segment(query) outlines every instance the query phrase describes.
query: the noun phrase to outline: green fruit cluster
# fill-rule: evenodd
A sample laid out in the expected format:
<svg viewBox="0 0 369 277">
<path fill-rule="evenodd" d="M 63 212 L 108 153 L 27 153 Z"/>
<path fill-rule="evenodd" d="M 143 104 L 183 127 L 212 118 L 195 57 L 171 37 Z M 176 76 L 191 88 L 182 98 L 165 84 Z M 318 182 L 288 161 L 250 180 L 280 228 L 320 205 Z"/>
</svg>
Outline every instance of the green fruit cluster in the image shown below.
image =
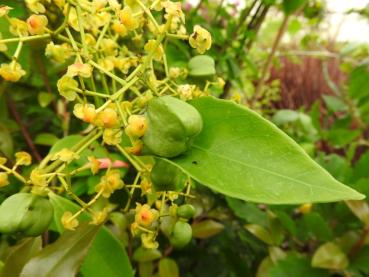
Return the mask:
<svg viewBox="0 0 369 277">
<path fill-rule="evenodd" d="M 191 145 L 193 138 L 201 132 L 203 125 L 202 119 L 200 113 L 192 106 L 184 101 L 183 101 L 171 96 L 156 97 L 149 101 L 147 111 L 148 127 L 143 138 L 144 148 L 143 153 L 153 154 L 157 156 L 169 158 L 175 157 L 187 151 Z"/>
<path fill-rule="evenodd" d="M 41 196 L 29 193 L 17 193 L 6 199 L 0 206 L 0 233 L 7 234 L 18 234 L 24 236 L 37 236 L 42 234 L 48 228 L 53 216 L 53 208 L 49 200 Z"/>
</svg>

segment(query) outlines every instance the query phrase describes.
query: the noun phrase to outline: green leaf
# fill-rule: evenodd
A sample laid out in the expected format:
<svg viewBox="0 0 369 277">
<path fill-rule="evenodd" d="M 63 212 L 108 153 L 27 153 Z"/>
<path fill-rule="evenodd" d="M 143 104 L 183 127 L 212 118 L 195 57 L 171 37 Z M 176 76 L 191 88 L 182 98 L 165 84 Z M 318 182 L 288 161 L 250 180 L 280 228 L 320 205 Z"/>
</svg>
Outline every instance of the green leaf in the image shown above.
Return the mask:
<svg viewBox="0 0 369 277">
<path fill-rule="evenodd" d="M 86 223 L 81 225 L 74 231 L 68 231 L 62 234 L 57 241 L 51 244 L 46 247 L 26 264 L 21 273 L 20 277 L 33 277 L 37 276 L 50 277 L 56 277 L 75 276 L 95 236 L 99 229 L 99 227 Z"/>
<path fill-rule="evenodd" d="M 198 223 L 192 224 L 192 236 L 195 238 L 199 238 L 203 239 L 208 238 L 217 234 L 221 232 L 224 228 L 222 224 L 210 219 L 206 220 L 205 220 Z"/>
<path fill-rule="evenodd" d="M 368 92 L 367 81 L 369 77 L 369 71 L 366 65 L 362 66 L 359 66 L 352 71 L 349 78 L 349 93 L 352 98 L 360 98 L 368 95 Z"/>
<path fill-rule="evenodd" d="M 6 127 L 6 126 L 0 123 L 0 152 L 2 152 L 5 156 L 10 157 L 12 156 L 13 152 L 13 142 L 10 133 Z"/>
<path fill-rule="evenodd" d="M 49 105 L 54 98 L 54 95 L 46 92 L 40 92 L 38 95 L 38 101 L 41 107 L 45 107 Z"/>
<path fill-rule="evenodd" d="M 229 207 L 233 210 L 235 215 L 238 217 L 247 221 L 247 223 L 252 223 L 260 225 L 266 227 L 268 224 L 268 219 L 267 214 L 258 208 L 256 204 L 252 203 L 244 202 L 244 201 L 229 197 L 226 197 L 226 200 Z"/>
<path fill-rule="evenodd" d="M 307 2 L 307 0 L 283 0 L 283 5 L 282 3 L 283 11 L 284 11 L 286 15 L 290 15 L 294 13 L 295 12 Z"/>
<path fill-rule="evenodd" d="M 331 229 L 327 222 L 319 213 L 315 212 L 310 212 L 312 213 L 305 214 L 301 221 L 300 229 L 298 233 L 299 236 L 305 236 L 307 237 L 303 239 L 307 239 L 311 237 L 320 241 L 327 241 L 333 238 L 332 230 Z"/>
<path fill-rule="evenodd" d="M 269 245 L 273 245 L 274 244 L 273 239 L 269 231 L 265 228 L 259 225 L 255 224 L 248 224 L 244 226 L 247 230 L 259 239 Z"/>
<path fill-rule="evenodd" d="M 134 275 L 124 247 L 122 243 L 118 241 L 107 227 L 103 226 L 97 234 L 82 265 L 81 271 L 85 276 L 92 277 L 129 277 Z M 65 211 L 75 212 L 79 210 L 79 206 L 64 198 L 55 194 L 49 194 L 50 200 L 54 208 L 54 229 L 61 233 L 63 232 L 63 227 L 60 221 L 61 217 Z M 80 217 L 81 222 L 82 221 L 91 219 L 87 213 L 83 213 Z"/>
<path fill-rule="evenodd" d="M 51 146 L 55 144 L 59 139 L 58 137 L 51 133 L 41 133 L 37 135 L 34 141 L 35 144 L 42 145 Z"/>
<path fill-rule="evenodd" d="M 312 258 L 312 266 L 315 267 L 328 269 L 341 270 L 345 269 L 348 265 L 348 259 L 345 253 L 335 244 L 331 242 L 329 242 L 322 245 L 317 249 Z"/>
<path fill-rule="evenodd" d="M 216 191 L 232 197 L 249 201 L 274 204 L 287 204 L 336 201 L 343 200 L 361 200 L 364 196 L 337 181 L 325 170 L 311 159 L 300 146 L 275 126 L 254 112 L 244 107 L 229 101 L 221 100 L 209 97 L 203 97 L 190 102 L 201 114 L 204 124 L 202 132 L 195 139 L 191 150 L 169 161 L 176 165 L 200 183 Z"/>
<path fill-rule="evenodd" d="M 360 219 L 360 221 L 364 223 L 366 227 L 369 227 L 369 206 L 367 202 L 365 201 L 346 201 L 346 203 L 349 208 L 356 216 L 356 217 Z"/>
<path fill-rule="evenodd" d="M 2 277 L 7 277 L 11 276 L 14 277 L 18 277 L 26 263 L 35 255 L 41 250 L 41 237 L 37 237 L 33 238 L 28 238 L 20 242 L 20 244 L 14 246 L 11 251 L 6 260 L 3 268 L 0 275 Z"/>
<path fill-rule="evenodd" d="M 164 258 L 159 261 L 159 277 L 179 277 L 179 270 L 176 261 L 172 259 L 168 258 Z"/>
<path fill-rule="evenodd" d="M 199 55 L 190 59 L 190 60 L 188 64 L 189 76 L 196 77 L 206 77 L 214 75 L 216 72 L 215 67 L 215 63 L 212 57 L 205 55 Z"/>
<path fill-rule="evenodd" d="M 156 260 L 162 257 L 162 255 L 160 251 L 156 249 L 148 249 L 141 247 L 140 247 L 135 250 L 135 251 L 132 258 L 133 258 L 134 261 L 141 262 L 147 262 Z"/>
<path fill-rule="evenodd" d="M 306 257 L 301 257 L 294 255 L 290 255 L 285 259 L 278 261 L 276 265 L 269 270 L 268 277 L 293 277 L 297 276 L 302 277 L 312 277 L 310 276 L 319 277 L 328 277 L 329 273 L 319 269 L 312 268 L 309 261 Z"/>
</svg>

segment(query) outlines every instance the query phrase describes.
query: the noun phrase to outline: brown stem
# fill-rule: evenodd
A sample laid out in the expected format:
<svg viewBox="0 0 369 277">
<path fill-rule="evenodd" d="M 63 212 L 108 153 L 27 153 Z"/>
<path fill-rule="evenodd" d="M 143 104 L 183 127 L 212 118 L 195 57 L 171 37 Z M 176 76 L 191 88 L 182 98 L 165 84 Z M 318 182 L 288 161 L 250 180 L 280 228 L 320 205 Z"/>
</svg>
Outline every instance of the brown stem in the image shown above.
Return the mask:
<svg viewBox="0 0 369 277">
<path fill-rule="evenodd" d="M 34 158 L 39 162 L 43 159 L 37 150 L 29 133 L 27 128 L 26 127 L 23 123 L 19 114 L 16 108 L 16 106 L 14 102 L 8 97 L 7 100 L 8 106 L 13 117 L 20 127 L 21 131 L 22 134 L 25 139 L 25 140 L 31 151 Z"/>
<path fill-rule="evenodd" d="M 280 42 L 283 35 L 287 27 L 288 22 L 289 18 L 289 15 L 285 15 L 282 22 L 275 39 L 273 43 L 272 49 L 264 66 L 262 70 L 261 76 L 255 91 L 255 93 L 251 102 L 253 105 L 257 101 L 260 96 L 261 92 L 266 80 L 265 79 L 273 60 L 273 58 Z"/>
<path fill-rule="evenodd" d="M 362 233 L 359 239 L 353 246 L 351 249 L 348 254 L 350 257 L 355 256 L 355 254 L 359 252 L 363 247 L 365 243 L 367 235 L 369 234 L 369 228 L 365 228 Z"/>
</svg>

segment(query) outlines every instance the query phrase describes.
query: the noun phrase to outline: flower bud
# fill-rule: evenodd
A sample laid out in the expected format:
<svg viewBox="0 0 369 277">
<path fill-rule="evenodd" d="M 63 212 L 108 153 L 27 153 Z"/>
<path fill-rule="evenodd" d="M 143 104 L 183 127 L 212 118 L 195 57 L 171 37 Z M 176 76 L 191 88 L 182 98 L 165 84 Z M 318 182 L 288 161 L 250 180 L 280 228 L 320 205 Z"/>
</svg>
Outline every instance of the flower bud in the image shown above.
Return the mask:
<svg viewBox="0 0 369 277">
<path fill-rule="evenodd" d="M 145 133 L 147 126 L 147 121 L 145 117 L 141 115 L 131 115 L 128 120 L 128 124 L 129 123 L 125 130 L 125 131 L 128 136 L 139 137 L 143 136 Z"/>
<path fill-rule="evenodd" d="M 7 64 L 3 63 L 0 67 L 0 75 L 4 80 L 12 82 L 17 82 L 20 78 L 26 74 L 26 73 L 22 68 L 20 64 L 14 61 L 10 62 L 12 63 Z"/>
<path fill-rule="evenodd" d="M 191 34 L 189 39 L 189 43 L 191 47 L 196 48 L 199 53 L 202 54 L 209 49 L 210 49 L 212 43 L 212 39 L 210 33 L 205 29 L 198 25 L 196 25 L 195 24 L 193 33 Z"/>
<path fill-rule="evenodd" d="M 45 31 L 45 27 L 47 26 L 48 22 L 48 20 L 46 16 L 42 15 L 31 15 L 27 20 L 27 24 L 29 33 L 33 35 L 40 35 L 44 33 Z"/>
</svg>

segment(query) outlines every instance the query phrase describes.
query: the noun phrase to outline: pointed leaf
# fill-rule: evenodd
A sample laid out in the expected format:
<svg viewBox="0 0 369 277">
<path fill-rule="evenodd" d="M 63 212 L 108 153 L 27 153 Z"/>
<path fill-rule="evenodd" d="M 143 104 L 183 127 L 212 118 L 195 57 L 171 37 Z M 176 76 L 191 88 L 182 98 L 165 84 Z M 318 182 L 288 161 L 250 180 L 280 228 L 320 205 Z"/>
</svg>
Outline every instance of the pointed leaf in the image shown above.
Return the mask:
<svg viewBox="0 0 369 277">
<path fill-rule="evenodd" d="M 111 232 L 107 227 L 103 226 L 97 234 L 83 263 L 80 271 L 86 276 L 91 277 L 98 277 L 102 276 L 107 277 L 129 277 L 133 276 L 133 272 L 123 245 Z M 76 204 L 62 197 L 55 194 L 49 194 L 50 200 L 54 208 L 54 227 L 59 233 L 63 232 L 63 227 L 60 221 L 62 215 L 66 211 L 76 212 L 80 208 Z M 90 217 L 87 213 L 83 213 L 80 218 L 82 222 L 84 220 L 89 220 Z"/>
<path fill-rule="evenodd" d="M 253 111 L 229 101 L 221 100 L 209 97 L 203 97 L 190 102 L 200 113 L 204 122 L 203 131 L 196 137 L 191 150 L 175 158 L 171 161 L 200 183 L 226 195 L 248 201 L 276 204 L 287 204 L 336 201 L 343 200 L 362 200 L 364 196 L 337 181 L 325 170 L 311 159 L 298 144 L 271 123 Z"/>
<path fill-rule="evenodd" d="M 345 269 L 348 265 L 349 262 L 347 257 L 345 253 L 335 244 L 331 242 L 329 242 L 320 246 L 316 251 L 313 256 L 312 261 L 312 266 L 315 267 L 328 269 L 341 270 Z"/>
<path fill-rule="evenodd" d="M 208 238 L 217 234 L 222 231 L 223 231 L 224 227 L 224 225 L 213 220 L 209 219 L 205 220 L 198 223 L 192 224 L 192 236 L 195 238 L 199 238 L 203 239 Z"/>
<path fill-rule="evenodd" d="M 99 229 L 99 226 L 90 225 L 86 223 L 81 225 L 74 231 L 68 231 L 62 234 L 56 242 L 47 246 L 37 255 L 29 261 L 23 269 L 20 276 L 25 277 L 43 276 L 44 277 L 56 277 L 75 276 L 96 234 Z"/>
<path fill-rule="evenodd" d="M 41 250 L 42 242 L 40 237 L 35 237 L 33 238 L 28 238 L 24 240 L 18 245 L 14 246 L 12 250 L 6 260 L 3 268 L 0 275 L 2 277 L 9 277 L 7 276 L 17 277 L 19 276 L 23 268 L 28 261 Z"/>
<path fill-rule="evenodd" d="M 159 263 L 159 277 L 179 277 L 179 269 L 175 260 L 168 258 L 163 258 L 165 259 L 161 259 Z"/>
</svg>

